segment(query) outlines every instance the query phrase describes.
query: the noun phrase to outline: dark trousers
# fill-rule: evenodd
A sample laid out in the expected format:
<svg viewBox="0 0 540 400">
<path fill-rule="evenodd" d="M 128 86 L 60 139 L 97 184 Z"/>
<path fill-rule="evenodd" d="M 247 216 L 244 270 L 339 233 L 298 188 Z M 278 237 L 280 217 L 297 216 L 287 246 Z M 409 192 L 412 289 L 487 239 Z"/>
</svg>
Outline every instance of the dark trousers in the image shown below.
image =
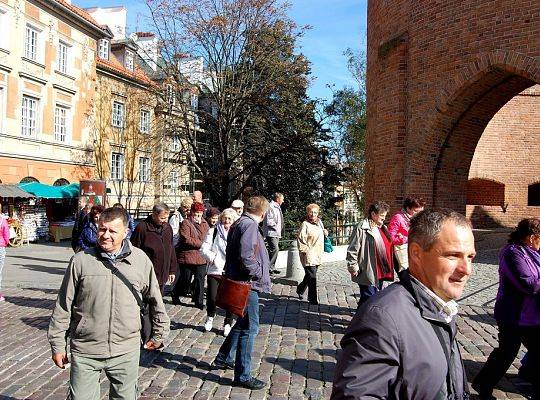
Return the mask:
<svg viewBox="0 0 540 400">
<path fill-rule="evenodd" d="M 311 303 L 318 303 L 317 289 L 316 284 L 316 278 L 317 270 L 318 266 L 304 266 L 305 273 L 304 278 L 297 288 L 297 292 L 299 295 L 303 295 L 307 287 L 308 290 L 308 301 Z"/>
<path fill-rule="evenodd" d="M 360 299 L 358 305 L 362 304 L 366 301 L 372 296 L 382 289 L 382 282 L 380 282 L 377 286 L 373 285 L 360 285 L 359 283 L 360 293 Z"/>
<path fill-rule="evenodd" d="M 189 265 L 188 267 L 191 271 L 191 275 L 193 276 L 192 301 L 196 306 L 200 307 L 204 307 L 204 284 L 206 273 L 206 265 Z"/>
<path fill-rule="evenodd" d="M 279 238 L 275 237 L 266 237 L 267 244 L 267 248 L 270 261 L 270 270 L 274 270 L 275 268 L 275 263 L 277 259 L 279 251 Z"/>
<path fill-rule="evenodd" d="M 529 360 L 534 371 L 540 371 L 540 343 L 538 338 L 540 337 L 540 327 L 518 327 L 514 325 L 510 325 L 498 324 L 499 334 L 498 333 L 499 346 L 492 351 L 482 369 L 474 379 L 474 384 L 482 393 L 489 394 L 504 375 L 516 357 L 522 343 L 528 350 L 529 356 Z M 537 379 L 533 384 L 535 396 L 534 399 L 540 399 L 540 383 Z"/>
<path fill-rule="evenodd" d="M 216 301 L 217 291 L 219 284 L 218 279 L 208 274 L 207 279 L 207 290 L 206 301 L 207 313 L 208 317 L 214 317 L 216 313 Z M 226 314 L 224 324 L 232 325 L 232 314 L 227 311 Z"/>
<path fill-rule="evenodd" d="M 244 317 L 239 317 L 236 323 L 220 348 L 215 360 L 224 362 L 234 363 L 235 367 L 234 372 L 234 380 L 243 382 L 248 381 L 251 377 L 251 355 L 253 352 L 254 342 L 259 330 L 259 297 L 258 292 L 251 290 L 249 296 Z"/>
<path fill-rule="evenodd" d="M 172 296 L 173 298 L 177 298 L 180 296 L 186 296 L 190 289 L 192 277 L 194 281 L 192 288 L 192 301 L 198 306 L 204 306 L 204 280 L 206 273 L 206 265 L 202 265 L 180 264 L 178 269 L 179 277 L 173 289 Z"/>
</svg>

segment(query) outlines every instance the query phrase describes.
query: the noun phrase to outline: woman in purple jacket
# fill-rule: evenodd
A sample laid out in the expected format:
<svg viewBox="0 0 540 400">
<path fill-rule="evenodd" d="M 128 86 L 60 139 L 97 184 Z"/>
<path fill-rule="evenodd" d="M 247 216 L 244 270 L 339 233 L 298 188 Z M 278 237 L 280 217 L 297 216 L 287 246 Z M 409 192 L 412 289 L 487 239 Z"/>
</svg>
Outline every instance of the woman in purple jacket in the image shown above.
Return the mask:
<svg viewBox="0 0 540 400">
<path fill-rule="evenodd" d="M 533 371 L 540 371 L 540 223 L 540 219 L 534 218 L 521 220 L 515 231 L 511 233 L 508 244 L 501 250 L 499 271 L 500 283 L 497 295 L 494 312 L 499 330 L 499 347 L 492 352 L 483 368 L 475 378 L 472 385 L 474 389 L 478 391 L 481 399 L 493 399 L 492 390 L 508 369 L 517 355 L 521 344 L 527 348 L 530 366 Z M 540 381 L 536 380 L 533 384 L 534 392 L 534 399 L 540 399 Z"/>
</svg>

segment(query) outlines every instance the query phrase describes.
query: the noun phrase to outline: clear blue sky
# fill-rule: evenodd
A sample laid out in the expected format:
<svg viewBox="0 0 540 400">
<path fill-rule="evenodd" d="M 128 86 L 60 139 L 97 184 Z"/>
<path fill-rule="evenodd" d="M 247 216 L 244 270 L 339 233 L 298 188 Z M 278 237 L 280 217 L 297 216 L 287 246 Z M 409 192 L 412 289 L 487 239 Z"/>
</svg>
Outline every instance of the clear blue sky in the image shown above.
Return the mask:
<svg viewBox="0 0 540 400">
<path fill-rule="evenodd" d="M 300 44 L 299 50 L 312 62 L 312 74 L 315 79 L 309 91 L 310 96 L 314 98 L 331 98 L 331 91 L 325 86 L 334 84 L 338 89 L 352 82 L 346 67 L 346 60 L 342 53 L 348 48 L 355 50 L 364 50 L 366 45 L 367 0 L 290 0 L 291 5 L 290 16 L 300 26 L 309 25 L 313 28 L 308 31 Z M 116 0 L 73 0 L 74 4 L 84 8 L 95 7 L 125 6 L 128 11 L 128 32 L 148 30 L 146 19 L 147 9 L 143 0 L 128 1 Z"/>
</svg>

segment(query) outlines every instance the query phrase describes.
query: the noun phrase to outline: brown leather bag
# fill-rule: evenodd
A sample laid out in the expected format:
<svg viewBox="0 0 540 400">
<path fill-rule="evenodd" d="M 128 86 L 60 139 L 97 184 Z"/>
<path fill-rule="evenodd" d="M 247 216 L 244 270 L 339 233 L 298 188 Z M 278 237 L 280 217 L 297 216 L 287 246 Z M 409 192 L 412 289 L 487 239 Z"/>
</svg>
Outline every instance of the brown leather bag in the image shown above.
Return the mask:
<svg viewBox="0 0 540 400">
<path fill-rule="evenodd" d="M 248 282 L 236 281 L 223 276 L 215 276 L 219 281 L 216 299 L 216 306 L 217 306 L 238 316 L 242 317 L 245 315 L 245 311 L 247 304 L 249 295 L 251 288 L 251 284 Z"/>
</svg>

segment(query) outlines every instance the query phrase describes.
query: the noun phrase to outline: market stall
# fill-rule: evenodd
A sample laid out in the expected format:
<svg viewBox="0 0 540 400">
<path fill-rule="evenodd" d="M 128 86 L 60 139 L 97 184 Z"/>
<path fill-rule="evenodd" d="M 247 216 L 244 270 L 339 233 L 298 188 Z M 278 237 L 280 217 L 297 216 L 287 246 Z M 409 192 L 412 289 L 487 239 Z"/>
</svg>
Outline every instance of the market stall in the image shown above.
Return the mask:
<svg viewBox="0 0 540 400">
<path fill-rule="evenodd" d="M 0 199 L 1 211 L 7 219 L 10 229 L 10 245 L 15 247 L 19 246 L 25 241 L 32 240 L 30 236 L 30 232 L 32 228 L 31 224 L 27 223 L 24 218 L 25 212 L 25 208 L 31 204 L 33 206 L 35 203 L 35 196 L 23 190 L 16 185 L 0 184 Z"/>
<path fill-rule="evenodd" d="M 62 186 L 58 186 L 48 185 L 36 182 L 19 184 L 18 186 L 25 191 L 31 193 L 37 197 L 42 206 L 39 211 L 35 210 L 33 214 L 28 218 L 34 218 L 36 223 L 40 228 L 38 234 L 40 237 L 45 229 L 45 235 L 49 235 L 56 243 L 63 239 L 70 239 L 74 223 L 74 216 L 77 211 L 79 191 L 79 184 L 75 183 Z"/>
</svg>

